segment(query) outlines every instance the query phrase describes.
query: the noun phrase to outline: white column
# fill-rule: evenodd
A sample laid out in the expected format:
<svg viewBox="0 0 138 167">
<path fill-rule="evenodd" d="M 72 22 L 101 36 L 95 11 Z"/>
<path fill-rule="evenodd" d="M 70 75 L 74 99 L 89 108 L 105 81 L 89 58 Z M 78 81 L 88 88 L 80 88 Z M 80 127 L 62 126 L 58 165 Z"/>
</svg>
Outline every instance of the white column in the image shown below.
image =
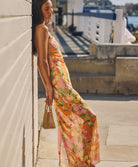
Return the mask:
<svg viewBox="0 0 138 167">
<path fill-rule="evenodd" d="M 123 21 L 123 10 L 121 9 L 116 9 L 115 14 L 116 12 L 116 19 L 114 23 L 114 38 L 113 42 L 116 43 L 121 43 L 122 39 L 122 34 L 124 30 Z"/>
<path fill-rule="evenodd" d="M 84 2 L 82 1 L 84 0 L 78 0 L 72 1 L 74 0 L 68 0 L 68 13 L 72 13 L 72 10 L 74 10 L 74 13 L 80 13 L 78 12 L 82 13 L 83 9 Z M 78 26 L 79 22 L 79 17 L 78 16 L 74 16 L 74 25 L 78 27 L 79 25 Z M 68 17 L 68 25 L 72 24 L 71 23 L 71 18 L 73 17 L 69 16 Z"/>
<path fill-rule="evenodd" d="M 82 12 L 83 10 L 84 3 L 83 0 L 75 0 L 73 3 L 74 12 L 77 13 L 78 12 Z"/>
<path fill-rule="evenodd" d="M 68 7 L 67 12 L 70 13 L 72 12 L 74 2 L 73 4 L 73 0 L 68 0 Z"/>
</svg>

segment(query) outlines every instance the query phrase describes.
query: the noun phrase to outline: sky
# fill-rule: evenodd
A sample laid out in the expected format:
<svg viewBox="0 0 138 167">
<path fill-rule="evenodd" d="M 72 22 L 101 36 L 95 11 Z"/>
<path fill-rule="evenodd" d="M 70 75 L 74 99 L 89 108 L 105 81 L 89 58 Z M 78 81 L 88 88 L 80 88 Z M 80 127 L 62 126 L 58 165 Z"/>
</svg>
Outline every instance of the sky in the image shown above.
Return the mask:
<svg viewBox="0 0 138 167">
<path fill-rule="evenodd" d="M 138 0 L 110 0 L 113 4 L 118 5 L 124 5 L 126 3 L 134 3 L 134 4 L 138 3 Z"/>
</svg>

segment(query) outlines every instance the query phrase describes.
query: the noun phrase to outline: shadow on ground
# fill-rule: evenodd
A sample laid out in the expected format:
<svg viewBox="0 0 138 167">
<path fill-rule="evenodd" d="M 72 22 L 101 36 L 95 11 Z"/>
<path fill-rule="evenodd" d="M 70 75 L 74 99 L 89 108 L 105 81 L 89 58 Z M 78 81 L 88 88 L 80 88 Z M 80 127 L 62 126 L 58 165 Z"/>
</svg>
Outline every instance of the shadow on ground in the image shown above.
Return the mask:
<svg viewBox="0 0 138 167">
<path fill-rule="evenodd" d="M 138 101 L 138 96 L 134 95 L 128 95 L 130 96 L 126 95 L 104 95 L 100 94 L 102 95 L 98 94 L 99 95 L 95 94 L 80 94 L 83 99 L 88 100 L 99 100 L 103 101 L 101 100 L 107 101 L 105 100 L 110 101 L 129 101 L 133 100 L 134 101 Z"/>
<path fill-rule="evenodd" d="M 101 100 L 107 101 L 105 100 L 110 101 L 129 101 L 133 100 L 134 101 L 138 101 L 138 96 L 134 95 L 128 95 L 130 96 L 126 95 L 104 95 L 100 94 L 102 95 L 97 94 L 99 95 L 95 94 L 80 94 L 81 97 L 85 100 L 99 100 L 103 101 Z M 38 98 L 46 98 L 46 94 L 42 93 L 38 93 Z"/>
<path fill-rule="evenodd" d="M 81 55 L 88 54 L 89 56 L 89 45 L 93 42 L 84 36 L 71 36 L 73 35 L 68 32 L 68 31 L 61 27 L 58 27 L 56 34 L 56 36 L 62 47 L 62 52 L 63 56 L 64 54 L 69 56 L 69 58 L 72 54 L 75 58 L 78 54 Z"/>
</svg>

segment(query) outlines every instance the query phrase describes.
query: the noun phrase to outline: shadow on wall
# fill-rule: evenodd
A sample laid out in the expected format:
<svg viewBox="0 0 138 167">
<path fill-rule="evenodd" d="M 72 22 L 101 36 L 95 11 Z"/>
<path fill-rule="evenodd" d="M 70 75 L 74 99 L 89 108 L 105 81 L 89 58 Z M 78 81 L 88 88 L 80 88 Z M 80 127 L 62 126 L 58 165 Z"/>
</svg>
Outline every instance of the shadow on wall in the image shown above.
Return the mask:
<svg viewBox="0 0 138 167">
<path fill-rule="evenodd" d="M 133 167 L 138 167 L 138 165 L 134 165 L 136 166 L 130 166 Z"/>
</svg>

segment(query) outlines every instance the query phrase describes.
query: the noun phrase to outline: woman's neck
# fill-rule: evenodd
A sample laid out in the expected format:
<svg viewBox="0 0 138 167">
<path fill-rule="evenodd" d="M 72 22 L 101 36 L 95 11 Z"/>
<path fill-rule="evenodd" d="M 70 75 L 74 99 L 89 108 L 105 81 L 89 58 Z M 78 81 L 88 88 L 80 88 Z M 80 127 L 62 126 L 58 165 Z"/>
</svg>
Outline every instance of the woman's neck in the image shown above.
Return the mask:
<svg viewBox="0 0 138 167">
<path fill-rule="evenodd" d="M 45 25 L 45 22 L 47 21 L 45 21 L 41 24 Z"/>
</svg>

